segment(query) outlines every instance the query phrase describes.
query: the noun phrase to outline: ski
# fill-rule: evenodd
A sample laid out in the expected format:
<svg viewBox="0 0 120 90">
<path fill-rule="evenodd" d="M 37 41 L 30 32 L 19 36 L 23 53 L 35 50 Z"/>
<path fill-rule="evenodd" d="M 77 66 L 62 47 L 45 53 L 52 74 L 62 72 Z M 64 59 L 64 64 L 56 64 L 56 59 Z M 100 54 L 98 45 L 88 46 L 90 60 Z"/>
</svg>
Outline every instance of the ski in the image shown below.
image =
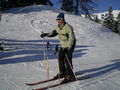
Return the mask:
<svg viewBox="0 0 120 90">
<path fill-rule="evenodd" d="M 53 78 L 51 79 L 45 80 L 33 83 L 25 83 L 26 85 L 31 86 L 32 86 L 44 83 L 56 80 L 58 80 Z"/>
<path fill-rule="evenodd" d="M 53 79 L 43 80 L 38 82 L 32 83 L 25 83 L 26 85 L 31 86 L 32 86 L 45 83 L 56 80 L 58 79 L 51 78 Z M 87 77 L 85 76 L 81 77 L 76 79 L 81 80 L 90 79 L 92 77 L 88 76 Z"/>
<path fill-rule="evenodd" d="M 47 86 L 41 88 L 33 89 L 31 90 L 43 90 L 54 87 L 65 84 L 69 83 L 71 82 L 62 83 L 63 82 L 59 83 Z M 70 81 L 72 82 L 74 81 Z"/>
<path fill-rule="evenodd" d="M 60 83 L 56 83 L 58 84 L 55 84 L 47 86 L 41 88 L 33 89 L 31 90 L 44 90 L 50 88 L 55 87 L 60 85 Z"/>
<path fill-rule="evenodd" d="M 57 83 L 57 84 L 49 85 L 49 86 L 46 86 L 41 88 L 33 89 L 33 90 L 45 90 L 45 89 L 52 88 L 52 87 L 56 87 L 60 85 L 67 84 L 67 83 L 70 83 L 75 81 L 70 81 L 70 82 L 63 83 L 61 82 L 61 83 Z M 91 77 L 88 76 L 87 77 L 82 77 L 82 78 L 77 79 L 77 80 L 85 80 L 85 79 L 90 79 Z M 76 80 L 75 80 L 76 81 Z"/>
</svg>

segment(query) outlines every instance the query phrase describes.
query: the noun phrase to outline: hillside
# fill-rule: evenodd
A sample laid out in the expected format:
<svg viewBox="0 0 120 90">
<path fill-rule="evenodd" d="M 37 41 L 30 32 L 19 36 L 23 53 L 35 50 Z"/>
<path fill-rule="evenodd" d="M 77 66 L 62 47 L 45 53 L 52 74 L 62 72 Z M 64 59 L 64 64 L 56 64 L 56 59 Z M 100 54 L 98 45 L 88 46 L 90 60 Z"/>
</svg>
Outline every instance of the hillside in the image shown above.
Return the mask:
<svg viewBox="0 0 120 90">
<path fill-rule="evenodd" d="M 43 54 L 43 39 L 39 37 L 43 30 L 44 32 L 48 32 L 52 31 L 53 27 L 57 25 L 56 20 L 56 16 L 57 16 L 59 12 L 64 12 L 66 21 L 73 26 L 77 41 L 77 44 L 74 52 L 73 61 L 74 71 L 76 74 L 78 79 L 88 76 L 92 78 L 84 80 L 79 80 L 75 82 L 57 87 L 51 89 L 54 90 L 59 90 L 57 89 L 66 90 L 119 90 L 120 86 L 120 41 L 120 36 L 112 32 L 108 29 L 94 22 L 79 16 L 76 16 L 61 10 L 53 8 L 54 7 L 40 5 L 38 6 L 32 5 L 34 6 L 30 6 L 22 8 L 15 8 L 5 11 L 2 15 L 2 19 L 0 23 L 0 40 L 5 43 L 3 43 L 6 50 L 7 51 L 0 51 L 0 90 L 31 90 L 34 88 L 42 87 L 45 85 L 49 85 L 47 84 L 42 84 L 37 86 L 31 87 L 25 85 L 26 82 L 34 82 L 47 79 L 46 61 L 44 60 L 43 59 L 44 55 Z M 50 51 L 49 50 L 50 78 L 54 76 L 58 73 L 56 56 L 54 54 L 54 50 Z M 49 41 L 52 45 L 53 49 L 55 45 L 59 43 L 58 38 L 59 37 L 55 37 L 53 38 L 46 38 L 46 42 Z M 48 83 L 51 84 L 53 83 Z"/>
<path fill-rule="evenodd" d="M 113 10 L 112 15 L 113 13 L 114 18 L 116 19 L 116 18 L 120 12 L 120 10 Z M 108 13 L 109 12 L 103 12 L 101 13 L 95 13 L 95 15 L 98 15 L 98 18 L 101 19 L 101 15 L 104 14 L 104 15 Z"/>
</svg>

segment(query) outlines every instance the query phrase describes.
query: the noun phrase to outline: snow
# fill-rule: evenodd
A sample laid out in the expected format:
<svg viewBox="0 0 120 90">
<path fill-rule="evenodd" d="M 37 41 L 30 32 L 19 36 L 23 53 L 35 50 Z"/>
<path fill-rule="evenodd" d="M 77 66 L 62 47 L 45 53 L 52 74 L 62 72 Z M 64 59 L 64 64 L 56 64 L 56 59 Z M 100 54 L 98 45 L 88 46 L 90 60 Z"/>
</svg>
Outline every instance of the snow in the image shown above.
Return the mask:
<svg viewBox="0 0 120 90">
<path fill-rule="evenodd" d="M 27 82 L 29 83 L 47 79 L 47 69 L 46 71 L 47 65 L 47 61 L 43 60 L 44 57 L 43 52 L 43 39 L 39 37 L 43 30 L 44 32 L 48 32 L 52 31 L 53 27 L 57 25 L 56 20 L 56 16 L 57 16 L 59 12 L 64 12 L 66 21 L 73 26 L 75 33 L 77 41 L 77 44 L 75 49 L 73 58 L 74 72 L 76 73 L 78 80 L 77 82 L 70 83 L 59 87 L 52 88 L 49 90 L 59 90 L 57 89 L 66 90 L 119 90 L 120 86 L 120 70 L 120 36 L 112 32 L 108 29 L 94 22 L 79 16 L 76 16 L 61 10 L 49 6 L 37 5 L 39 6 L 34 5 L 30 6 L 18 8 L 14 8 L 6 11 L 2 13 L 2 19 L 0 23 L 0 40 L 5 43 L 3 43 L 6 50 L 7 51 L 0 51 L 0 90 L 32 90 L 33 88 L 37 88 L 42 87 L 49 84 L 47 83 L 31 87 L 24 84 Z M 58 73 L 56 56 L 54 54 L 54 50 L 50 50 L 52 51 L 49 51 L 49 58 L 50 74 L 49 78 L 53 77 L 54 76 Z M 50 41 L 50 44 L 51 42 L 53 49 L 57 43 L 58 44 L 59 44 L 58 40 L 58 36 L 53 38 L 46 38 L 46 41 Z M 92 77 L 90 79 L 80 80 L 79 79 L 82 77 L 86 77 L 88 76 Z M 58 82 L 57 80 L 53 83 Z M 50 84 L 52 84 L 52 82 L 49 83 Z"/>
<path fill-rule="evenodd" d="M 118 15 L 120 12 L 120 10 L 113 10 L 112 13 L 115 19 L 116 19 Z M 109 12 L 103 12 L 101 13 L 96 13 L 94 14 L 99 16 L 97 17 L 100 19 L 102 19 L 101 16 L 103 13 L 105 15 Z"/>
</svg>

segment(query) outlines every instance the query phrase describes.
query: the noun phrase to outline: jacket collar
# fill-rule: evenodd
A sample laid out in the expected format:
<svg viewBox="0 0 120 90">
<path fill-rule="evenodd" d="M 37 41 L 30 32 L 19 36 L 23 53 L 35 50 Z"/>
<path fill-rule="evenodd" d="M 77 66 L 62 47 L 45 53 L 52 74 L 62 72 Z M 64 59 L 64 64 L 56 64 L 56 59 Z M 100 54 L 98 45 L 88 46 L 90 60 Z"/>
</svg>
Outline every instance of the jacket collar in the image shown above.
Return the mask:
<svg viewBox="0 0 120 90">
<path fill-rule="evenodd" d="M 57 26 L 61 29 L 59 30 L 62 30 L 66 23 L 66 22 L 60 25 Z"/>
</svg>

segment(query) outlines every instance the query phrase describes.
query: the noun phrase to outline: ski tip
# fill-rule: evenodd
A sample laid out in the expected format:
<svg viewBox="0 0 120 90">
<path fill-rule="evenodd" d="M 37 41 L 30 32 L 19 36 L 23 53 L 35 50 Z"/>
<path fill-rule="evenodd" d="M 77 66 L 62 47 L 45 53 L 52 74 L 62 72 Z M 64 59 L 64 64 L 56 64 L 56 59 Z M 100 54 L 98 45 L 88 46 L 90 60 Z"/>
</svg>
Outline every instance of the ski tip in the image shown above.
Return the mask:
<svg viewBox="0 0 120 90">
<path fill-rule="evenodd" d="M 32 84 L 25 83 L 25 85 L 32 86 Z"/>
</svg>

